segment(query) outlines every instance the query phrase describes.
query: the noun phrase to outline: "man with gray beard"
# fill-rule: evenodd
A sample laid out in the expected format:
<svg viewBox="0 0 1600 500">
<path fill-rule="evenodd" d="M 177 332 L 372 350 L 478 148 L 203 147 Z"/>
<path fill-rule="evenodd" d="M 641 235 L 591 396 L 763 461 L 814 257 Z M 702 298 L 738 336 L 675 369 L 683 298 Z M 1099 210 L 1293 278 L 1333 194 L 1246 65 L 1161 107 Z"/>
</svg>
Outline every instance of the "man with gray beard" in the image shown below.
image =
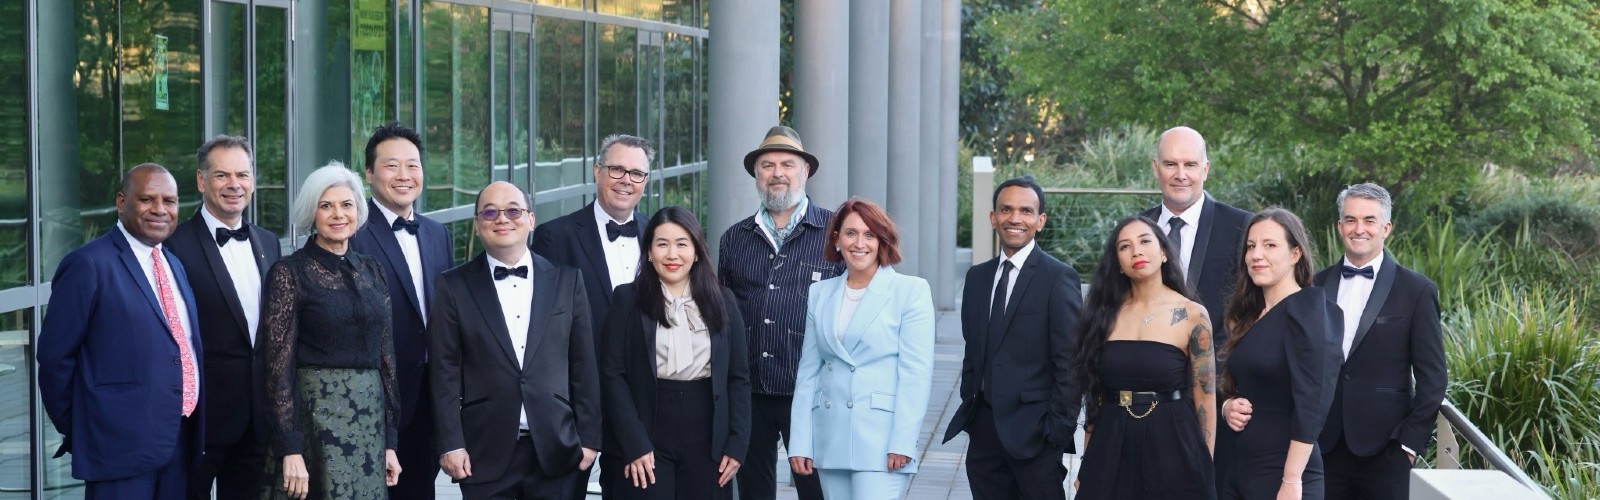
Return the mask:
<svg viewBox="0 0 1600 500">
<path fill-rule="evenodd" d="M 827 225 L 834 212 L 811 204 L 805 193 L 805 183 L 818 169 L 817 157 L 804 151 L 799 135 L 789 127 L 772 127 L 759 147 L 747 154 L 743 164 L 755 180 L 762 205 L 755 214 L 733 225 L 721 236 L 718 277 L 734 294 L 746 328 L 752 395 L 751 440 L 744 464 L 737 473 L 740 500 L 772 500 L 776 494 L 776 440 L 789 441 L 790 409 L 805 330 L 808 285 L 841 274 L 844 266 L 824 261 L 824 247 L 828 244 Z M 818 500 L 823 497 L 817 475 L 795 475 L 800 500 Z"/>
</svg>

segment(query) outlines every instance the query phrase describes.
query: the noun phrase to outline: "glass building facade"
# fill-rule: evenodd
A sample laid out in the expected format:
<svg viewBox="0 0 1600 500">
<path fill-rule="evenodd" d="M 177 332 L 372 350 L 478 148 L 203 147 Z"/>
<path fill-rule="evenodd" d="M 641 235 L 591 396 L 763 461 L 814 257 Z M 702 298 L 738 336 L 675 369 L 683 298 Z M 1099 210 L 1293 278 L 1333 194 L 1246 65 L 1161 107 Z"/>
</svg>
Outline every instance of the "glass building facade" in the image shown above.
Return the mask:
<svg viewBox="0 0 1600 500">
<path fill-rule="evenodd" d="M 706 217 L 707 0 L 0 0 L 0 498 L 82 498 L 81 484 L 70 476 L 70 456 L 50 458 L 62 441 L 39 406 L 32 349 L 50 294 L 50 280 L 64 254 L 111 229 L 115 222 L 114 195 L 123 171 L 143 162 L 161 163 L 179 179 L 182 219 L 200 206 L 194 183 L 195 149 L 207 138 L 222 133 L 248 137 L 256 146 L 257 192 L 247 218 L 282 235 L 286 255 L 293 245 L 287 207 L 304 175 L 334 159 L 361 170 L 366 136 L 376 125 L 395 119 L 422 133 L 426 192 L 418 209 L 452 227 L 458 259 L 478 253 L 469 223 L 476 191 L 492 180 L 509 180 L 534 194 L 537 218 L 544 222 L 581 207 L 595 196 L 591 170 L 601 138 L 611 133 L 627 133 L 649 138 L 659 151 L 640 210 L 680 204 Z"/>
</svg>

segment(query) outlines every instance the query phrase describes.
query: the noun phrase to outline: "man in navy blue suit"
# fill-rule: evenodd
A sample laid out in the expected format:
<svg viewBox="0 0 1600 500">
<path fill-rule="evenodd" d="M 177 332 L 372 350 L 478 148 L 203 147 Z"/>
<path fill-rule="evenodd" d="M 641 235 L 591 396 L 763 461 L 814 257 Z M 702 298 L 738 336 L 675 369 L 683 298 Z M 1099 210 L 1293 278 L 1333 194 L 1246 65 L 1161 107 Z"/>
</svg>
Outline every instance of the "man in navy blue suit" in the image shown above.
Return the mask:
<svg viewBox="0 0 1600 500">
<path fill-rule="evenodd" d="M 439 273 L 453 265 L 453 251 L 450 237 L 445 226 L 416 212 L 413 205 L 423 191 L 423 169 L 420 152 L 422 144 L 417 132 L 396 122 L 391 122 L 375 129 L 365 148 L 365 174 L 373 195 L 369 202 L 369 218 L 351 240 L 351 250 L 376 257 L 384 266 L 392 307 L 392 329 L 401 406 L 397 454 L 404 472 L 396 485 L 390 488 L 390 499 L 434 499 L 434 483 L 439 471 L 439 455 L 434 451 L 432 407 L 427 386 L 426 306 L 431 300 L 434 280 Z"/>
<path fill-rule="evenodd" d="M 55 456 L 72 452 L 72 476 L 85 481 L 87 499 L 181 499 L 185 496 L 187 474 L 203 450 L 203 406 L 201 402 L 201 346 L 195 302 L 181 263 L 161 245 L 177 226 L 178 195 L 176 180 L 163 166 L 146 163 L 127 171 L 115 200 L 119 223 L 113 230 L 65 256 L 52 279 L 52 294 L 37 345 L 40 394 L 47 414 L 65 440 Z"/>
<path fill-rule="evenodd" d="M 614 134 L 602 139 L 600 155 L 592 169 L 597 191 L 595 201 L 575 211 L 536 227 L 533 233 L 531 250 L 556 265 L 572 267 L 581 271 L 592 318 L 590 324 L 595 326 L 595 351 L 599 352 L 603 342 L 597 330 L 607 316 L 613 290 L 620 285 L 633 282 L 640 259 L 641 246 L 638 240 L 647 217 L 636 210 L 645 189 L 655 153 L 646 139 L 625 134 Z M 625 462 L 613 453 L 600 456 L 600 477 L 604 499 L 612 499 L 624 486 L 622 472 Z M 601 447 L 615 436 L 603 435 Z"/>
</svg>

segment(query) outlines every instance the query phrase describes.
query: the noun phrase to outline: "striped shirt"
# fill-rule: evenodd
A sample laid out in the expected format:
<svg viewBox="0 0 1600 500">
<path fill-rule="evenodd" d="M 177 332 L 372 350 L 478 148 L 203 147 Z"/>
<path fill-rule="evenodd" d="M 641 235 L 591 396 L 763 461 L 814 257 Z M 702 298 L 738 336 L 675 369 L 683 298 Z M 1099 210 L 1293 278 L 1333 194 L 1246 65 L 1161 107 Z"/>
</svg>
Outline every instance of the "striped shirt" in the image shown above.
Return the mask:
<svg viewBox="0 0 1600 500">
<path fill-rule="evenodd" d="M 812 283 L 843 274 L 843 265 L 824 261 L 824 248 L 829 243 L 826 233 L 832 211 L 807 203 L 808 207 L 798 225 L 776 249 L 753 215 L 736 223 L 722 234 L 717 276 L 732 291 L 747 329 L 749 366 L 753 393 L 769 395 L 792 395 L 804 337 L 808 287 Z"/>
</svg>

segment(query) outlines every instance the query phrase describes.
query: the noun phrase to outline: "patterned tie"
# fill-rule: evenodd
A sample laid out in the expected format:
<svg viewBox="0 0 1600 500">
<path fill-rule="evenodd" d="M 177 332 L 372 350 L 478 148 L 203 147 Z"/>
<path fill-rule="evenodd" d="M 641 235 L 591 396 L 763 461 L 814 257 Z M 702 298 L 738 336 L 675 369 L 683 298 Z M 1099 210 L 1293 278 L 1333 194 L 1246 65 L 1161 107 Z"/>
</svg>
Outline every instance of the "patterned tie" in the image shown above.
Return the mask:
<svg viewBox="0 0 1600 500">
<path fill-rule="evenodd" d="M 179 349 L 183 384 L 182 393 L 182 415 L 186 417 L 191 415 L 197 405 L 198 397 L 197 371 L 194 362 L 194 358 L 176 306 L 174 292 L 167 279 L 167 272 L 163 263 L 164 257 L 159 249 L 152 249 L 152 269 L 154 278 L 157 283 L 159 300 L 172 337 Z"/>
</svg>

